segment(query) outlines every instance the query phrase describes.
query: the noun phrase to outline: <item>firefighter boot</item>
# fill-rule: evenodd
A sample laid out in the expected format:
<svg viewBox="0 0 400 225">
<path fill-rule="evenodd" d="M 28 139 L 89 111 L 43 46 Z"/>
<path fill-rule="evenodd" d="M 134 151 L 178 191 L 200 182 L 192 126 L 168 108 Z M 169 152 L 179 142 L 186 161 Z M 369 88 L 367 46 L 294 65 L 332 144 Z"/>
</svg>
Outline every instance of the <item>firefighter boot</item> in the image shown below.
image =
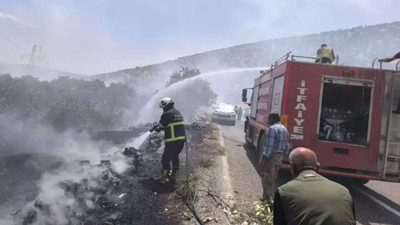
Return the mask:
<svg viewBox="0 0 400 225">
<path fill-rule="evenodd" d="M 154 178 L 154 180 L 158 181 L 163 184 L 164 184 L 169 181 L 169 170 L 167 169 L 163 169 L 162 172 L 161 176 L 157 177 Z"/>
<path fill-rule="evenodd" d="M 175 170 L 171 170 L 171 173 L 169 175 L 169 183 L 170 181 L 173 185 L 176 181 L 177 173 L 179 171 Z"/>
</svg>

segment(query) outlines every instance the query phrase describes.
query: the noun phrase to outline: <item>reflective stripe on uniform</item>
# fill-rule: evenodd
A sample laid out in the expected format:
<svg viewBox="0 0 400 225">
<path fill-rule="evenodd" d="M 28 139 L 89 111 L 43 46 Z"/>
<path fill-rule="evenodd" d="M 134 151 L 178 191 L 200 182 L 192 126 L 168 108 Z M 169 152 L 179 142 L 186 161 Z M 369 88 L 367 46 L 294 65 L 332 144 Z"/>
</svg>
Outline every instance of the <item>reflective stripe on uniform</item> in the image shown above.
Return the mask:
<svg viewBox="0 0 400 225">
<path fill-rule="evenodd" d="M 182 136 L 173 138 L 165 139 L 165 142 L 170 142 L 180 140 L 184 140 L 187 138 L 185 136 Z"/>
<path fill-rule="evenodd" d="M 170 126 L 171 132 L 171 138 L 174 138 L 175 136 L 175 131 L 174 126 Z"/>
<path fill-rule="evenodd" d="M 168 127 L 170 127 L 171 134 L 171 138 L 165 139 L 165 142 L 170 142 L 180 140 L 184 140 L 187 138 L 184 136 L 175 137 L 175 126 L 179 126 L 180 125 L 184 126 L 184 122 L 182 121 L 178 122 L 176 122 L 168 124 Z"/>
<path fill-rule="evenodd" d="M 168 128 L 170 126 L 180 125 L 184 125 L 184 122 L 182 121 L 178 122 L 176 122 L 168 124 Z"/>
</svg>

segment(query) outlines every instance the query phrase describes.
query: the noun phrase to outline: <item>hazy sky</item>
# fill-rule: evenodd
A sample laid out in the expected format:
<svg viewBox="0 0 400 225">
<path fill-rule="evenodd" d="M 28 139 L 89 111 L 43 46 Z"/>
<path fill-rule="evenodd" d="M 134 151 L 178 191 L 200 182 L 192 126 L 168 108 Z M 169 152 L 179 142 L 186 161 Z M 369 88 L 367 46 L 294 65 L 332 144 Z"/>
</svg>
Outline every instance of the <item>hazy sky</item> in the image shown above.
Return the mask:
<svg viewBox="0 0 400 225">
<path fill-rule="evenodd" d="M 21 59 L 21 55 L 30 53 L 34 43 L 43 47 L 38 56 L 43 58 L 37 65 L 78 73 L 91 74 L 106 72 L 161 62 L 178 57 L 229 46 L 262 40 L 321 32 L 364 25 L 370 25 L 400 20 L 400 0 L 275 0 L 134 0 L 7 0 L 0 0 L 0 62 L 9 63 L 29 63 L 27 58 Z"/>
</svg>

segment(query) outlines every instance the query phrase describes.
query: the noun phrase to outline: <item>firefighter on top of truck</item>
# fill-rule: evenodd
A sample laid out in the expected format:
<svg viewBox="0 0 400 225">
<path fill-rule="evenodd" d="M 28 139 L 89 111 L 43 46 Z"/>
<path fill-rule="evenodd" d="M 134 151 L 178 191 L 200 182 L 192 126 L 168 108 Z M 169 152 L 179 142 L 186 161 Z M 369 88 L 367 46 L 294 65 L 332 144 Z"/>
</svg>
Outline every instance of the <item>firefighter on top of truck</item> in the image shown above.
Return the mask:
<svg viewBox="0 0 400 225">
<path fill-rule="evenodd" d="M 316 63 L 327 63 L 331 64 L 335 59 L 334 52 L 332 48 L 327 46 L 326 44 L 322 44 L 320 48 L 317 51 L 317 56 Z"/>
</svg>

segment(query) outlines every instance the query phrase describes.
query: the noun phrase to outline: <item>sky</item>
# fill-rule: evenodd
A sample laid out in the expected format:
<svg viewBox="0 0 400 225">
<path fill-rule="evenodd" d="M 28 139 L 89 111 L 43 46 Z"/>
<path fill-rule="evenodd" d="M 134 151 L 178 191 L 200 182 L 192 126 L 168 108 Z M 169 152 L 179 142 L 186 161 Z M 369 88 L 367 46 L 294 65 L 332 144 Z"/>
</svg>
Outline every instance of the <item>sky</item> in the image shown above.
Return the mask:
<svg viewBox="0 0 400 225">
<path fill-rule="evenodd" d="M 312 0 L 161 0 L 39 0 L 0 0 L 0 63 L 27 64 L 34 44 L 38 45 L 36 65 L 82 74 L 90 75 L 157 63 L 206 51 L 247 43 L 270 39 L 302 35 L 375 24 L 400 21 L 400 0 L 334 0 L 328 1 Z"/>
</svg>

